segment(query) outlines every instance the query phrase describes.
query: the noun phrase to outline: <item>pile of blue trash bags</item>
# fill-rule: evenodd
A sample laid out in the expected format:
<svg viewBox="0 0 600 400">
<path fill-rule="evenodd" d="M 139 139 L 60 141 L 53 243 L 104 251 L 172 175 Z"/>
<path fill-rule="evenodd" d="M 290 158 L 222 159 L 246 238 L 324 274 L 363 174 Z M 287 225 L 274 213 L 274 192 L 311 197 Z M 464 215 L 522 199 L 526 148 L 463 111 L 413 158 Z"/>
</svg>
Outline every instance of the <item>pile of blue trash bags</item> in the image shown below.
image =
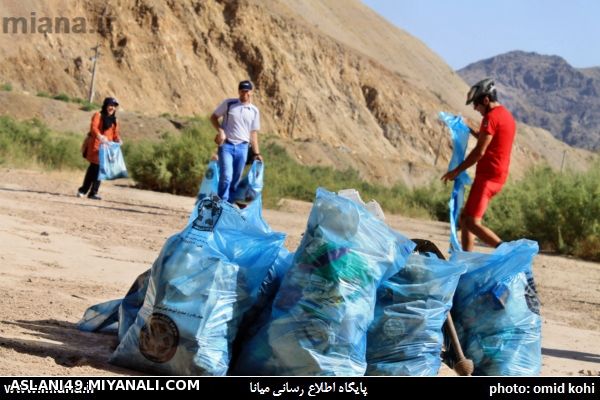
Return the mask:
<svg viewBox="0 0 600 400">
<path fill-rule="evenodd" d="M 492 254 L 454 252 L 450 261 L 443 260 L 430 253 L 416 254 L 414 242 L 391 228 L 360 201 L 319 188 L 300 244 L 293 253 L 284 247 L 285 234 L 273 231 L 262 218 L 263 163 L 254 161 L 239 198 L 249 202 L 243 210 L 215 197 L 219 173 L 216 163 L 209 164 L 187 227 L 168 239 L 150 270 L 138 276 L 124 298 L 89 307 L 78 325 L 81 330 L 118 333 L 119 344 L 110 362 L 136 370 L 163 375 L 280 375 L 340 376 L 387 375 L 429 376 L 438 374 L 444 340 L 442 327 L 451 308 L 465 354 L 475 362 L 477 375 L 537 375 L 541 364 L 540 312 L 531 267 L 538 245 L 528 240 L 505 243 Z"/>
</svg>

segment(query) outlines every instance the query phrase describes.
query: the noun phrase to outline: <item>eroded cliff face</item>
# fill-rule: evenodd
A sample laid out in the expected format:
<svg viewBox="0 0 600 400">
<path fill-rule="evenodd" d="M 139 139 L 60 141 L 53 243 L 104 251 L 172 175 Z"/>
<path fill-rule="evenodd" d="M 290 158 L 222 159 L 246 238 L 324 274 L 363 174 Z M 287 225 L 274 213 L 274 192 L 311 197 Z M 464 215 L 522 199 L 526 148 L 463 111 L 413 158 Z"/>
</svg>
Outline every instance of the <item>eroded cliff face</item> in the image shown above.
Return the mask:
<svg viewBox="0 0 600 400">
<path fill-rule="evenodd" d="M 124 109 L 151 115 L 164 113 L 209 115 L 223 98 L 237 96 L 237 81 L 250 77 L 256 85 L 254 102 L 260 107 L 264 133 L 271 133 L 288 148 L 290 153 L 303 163 L 355 168 L 367 179 L 387 184 L 402 181 L 410 185 L 423 183 L 441 175 L 451 153 L 449 135 L 437 120 L 437 112 L 445 110 L 479 120 L 464 104 L 463 99 L 468 87 L 447 65 L 418 40 L 391 25 L 358 1 L 329 0 L 325 1 L 251 0 L 232 1 L 92 0 L 77 2 L 62 0 L 47 2 L 31 1 L 3 2 L 0 6 L 3 15 L 30 18 L 34 10 L 38 25 L 38 33 L 1 33 L 0 38 L 0 76 L 16 88 L 34 93 L 44 91 L 86 98 L 91 77 L 93 46 L 100 44 L 102 53 L 98 67 L 96 100 L 108 95 L 119 97 Z M 512 167 L 519 172 L 534 162 L 562 155 L 562 144 L 555 142 L 556 152 L 542 154 L 538 145 L 520 139 Z M 40 33 L 40 18 L 57 16 L 69 18 L 85 17 L 88 33 Z M 554 140 L 548 135 L 543 140 Z"/>
</svg>

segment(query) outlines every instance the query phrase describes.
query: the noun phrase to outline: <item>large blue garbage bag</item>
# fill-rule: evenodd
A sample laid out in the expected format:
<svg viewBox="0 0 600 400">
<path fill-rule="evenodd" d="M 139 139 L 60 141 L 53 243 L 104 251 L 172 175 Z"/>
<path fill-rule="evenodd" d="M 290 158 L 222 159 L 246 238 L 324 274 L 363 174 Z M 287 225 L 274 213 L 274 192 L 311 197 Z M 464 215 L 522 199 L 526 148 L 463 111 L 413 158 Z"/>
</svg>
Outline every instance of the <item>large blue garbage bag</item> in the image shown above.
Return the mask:
<svg viewBox="0 0 600 400">
<path fill-rule="evenodd" d="M 467 358 L 472 359 L 475 365 L 474 375 L 512 376 L 517 375 L 539 375 L 541 367 L 541 321 L 539 313 L 539 304 L 532 272 L 532 262 L 539 249 L 536 242 L 523 239 L 517 241 L 504 243 L 491 254 L 464 252 L 453 253 L 450 259 L 467 264 L 467 272 L 461 276 L 454 299 L 453 319 L 464 352 Z"/>
<path fill-rule="evenodd" d="M 150 268 L 138 276 L 123 299 L 112 300 L 89 307 L 77 325 L 80 330 L 91 332 L 113 333 L 118 332 L 119 341 L 123 339 L 125 334 L 134 321 L 144 301 L 150 274 Z M 248 224 L 253 224 L 260 232 L 271 233 L 271 229 L 262 217 L 262 201 L 260 197 L 239 213 L 246 219 Z M 279 274 L 278 280 L 282 278 L 284 261 L 290 259 L 290 254 L 283 246 L 280 250 L 280 254 L 271 268 Z M 232 245 L 220 240 L 219 244 L 225 247 Z M 193 215 L 197 217 L 197 210 Z M 270 268 L 269 274 L 273 273 Z M 259 303 L 261 296 L 259 292 Z"/>
<path fill-rule="evenodd" d="M 169 238 L 152 268 L 144 303 L 135 320 L 110 360 L 119 365 L 160 374 L 191 375 L 224 375 L 227 371 L 231 355 L 230 350 L 243 314 L 255 303 L 261 284 L 280 251 L 286 235 L 273 232 L 267 233 L 229 203 L 205 198 L 199 202 L 195 220 L 180 233 Z"/>
<path fill-rule="evenodd" d="M 462 117 L 440 111 L 439 118 L 449 127 L 453 145 L 453 153 L 448 167 L 448 171 L 455 169 L 465 158 L 470 131 L 469 127 L 465 123 Z M 464 200 L 464 186 L 473 183 L 466 171 L 462 171 L 454 181 L 452 193 L 449 203 L 450 223 L 451 231 L 450 240 L 451 250 L 463 250 L 458 239 L 456 230 L 458 219 Z"/>
<path fill-rule="evenodd" d="M 373 317 L 376 290 L 381 280 L 391 276 L 401 268 L 415 246 L 413 242 L 392 230 L 363 206 L 319 187 L 301 244 L 295 254 L 292 266 L 285 276 L 274 301 L 270 320 L 244 347 L 236 365 L 236 373 L 246 375 L 363 375 L 366 369 L 365 354 L 367 329 Z"/>
<path fill-rule="evenodd" d="M 121 178 L 127 178 L 128 174 L 121 149 L 121 144 L 114 142 L 100 144 L 99 153 L 99 171 L 98 180 L 113 180 Z"/>
<path fill-rule="evenodd" d="M 440 356 L 443 343 L 442 327 L 446 319 L 446 315 L 452 306 L 452 299 L 460 276 L 465 270 L 467 266 L 439 259 L 434 255 L 424 255 L 414 254 L 409 257 L 405 267 L 396 274 L 382 283 L 377 292 L 377 300 L 374 320 L 369 329 L 367 340 L 367 375 L 436 376 L 441 364 Z"/>
</svg>

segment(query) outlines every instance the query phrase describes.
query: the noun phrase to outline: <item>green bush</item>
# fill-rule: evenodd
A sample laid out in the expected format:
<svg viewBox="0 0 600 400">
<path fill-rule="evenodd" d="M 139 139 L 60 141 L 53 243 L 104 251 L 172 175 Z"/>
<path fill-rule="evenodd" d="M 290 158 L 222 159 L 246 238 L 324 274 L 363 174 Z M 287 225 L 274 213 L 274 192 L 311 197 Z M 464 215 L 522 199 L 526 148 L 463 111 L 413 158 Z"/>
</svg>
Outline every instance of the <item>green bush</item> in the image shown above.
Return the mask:
<svg viewBox="0 0 600 400">
<path fill-rule="evenodd" d="M 83 101 L 82 106 L 79 108 L 84 111 L 89 111 L 98 110 L 102 107 L 101 106 L 95 103 L 91 103 L 87 101 Z"/>
<path fill-rule="evenodd" d="M 53 169 L 76 168 L 82 168 L 86 164 L 80 153 L 81 137 L 75 134 L 58 134 L 51 132 L 43 123 L 35 119 L 24 122 L 19 122 L 3 115 L 0 119 L 0 164 L 9 164 L 17 166 L 29 166 L 35 164 L 40 164 L 47 168 Z"/>
<path fill-rule="evenodd" d="M 8 83 L 3 83 L 5 84 L 0 85 L 0 89 L 1 91 L 5 91 L 9 92 L 13 90 L 12 84 Z"/>
<path fill-rule="evenodd" d="M 53 99 L 62 101 L 66 102 L 70 102 L 71 101 L 70 97 L 66 94 L 64 93 L 60 93 L 56 95 L 55 95 L 52 97 Z"/>
<path fill-rule="evenodd" d="M 275 207 L 279 200 L 285 197 L 308 201 L 313 201 L 317 187 L 323 187 L 331 191 L 350 188 L 356 188 L 366 202 L 373 199 L 379 202 L 386 211 L 410 216 L 431 218 L 438 216 L 447 219 L 447 195 L 441 185 L 433 184 L 428 187 L 412 191 L 402 185 L 397 185 L 391 188 L 370 184 L 362 180 L 356 170 L 337 171 L 330 167 L 302 166 L 288 156 L 284 148 L 263 137 L 261 152 L 264 156 L 267 167 L 263 200 L 266 207 Z M 195 117 L 191 119 L 186 129 L 178 137 L 166 135 L 158 142 L 142 142 L 124 148 L 130 174 L 140 188 L 162 191 L 179 194 L 195 195 L 211 155 L 217 149 L 213 142 L 214 130 L 207 119 Z"/>
<path fill-rule="evenodd" d="M 213 135 L 208 136 L 208 121 L 193 120 L 180 136 L 164 135 L 160 142 L 142 142 L 125 146 L 124 151 L 130 175 L 137 183 L 140 188 L 169 192 L 174 194 L 195 195 L 204 172 L 215 146 L 212 142 Z"/>
<path fill-rule="evenodd" d="M 596 163 L 587 173 L 572 173 L 558 174 L 547 168 L 537 168 L 529 172 L 523 180 L 508 185 L 491 204 L 486 216 L 487 224 L 505 240 L 511 240 L 525 237 L 537 240 L 543 249 L 594 260 L 600 260 L 600 198 L 600 163 Z"/>
</svg>

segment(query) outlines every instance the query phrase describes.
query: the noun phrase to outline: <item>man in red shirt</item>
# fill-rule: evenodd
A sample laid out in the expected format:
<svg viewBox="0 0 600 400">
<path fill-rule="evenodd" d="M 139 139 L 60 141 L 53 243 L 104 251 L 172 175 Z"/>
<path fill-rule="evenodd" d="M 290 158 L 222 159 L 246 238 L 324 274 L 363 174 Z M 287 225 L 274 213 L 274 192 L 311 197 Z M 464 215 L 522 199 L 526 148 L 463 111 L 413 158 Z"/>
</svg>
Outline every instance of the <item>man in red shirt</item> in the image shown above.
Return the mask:
<svg viewBox="0 0 600 400">
<path fill-rule="evenodd" d="M 453 180 L 463 171 L 477 163 L 475 178 L 468 198 L 462 212 L 460 221 L 462 246 L 464 251 L 473 251 L 475 236 L 492 247 L 497 247 L 502 243 L 501 239 L 490 229 L 481 223 L 490 199 L 500 192 L 508 176 L 512 147 L 516 129 L 516 125 L 512 114 L 498 102 L 494 81 L 490 79 L 485 79 L 473 85 L 467 96 L 467 105 L 473 103 L 473 108 L 483 116 L 479 132 L 470 131 L 478 139 L 475 147 L 458 167 L 446 173 L 441 179 L 445 181 Z"/>
</svg>

